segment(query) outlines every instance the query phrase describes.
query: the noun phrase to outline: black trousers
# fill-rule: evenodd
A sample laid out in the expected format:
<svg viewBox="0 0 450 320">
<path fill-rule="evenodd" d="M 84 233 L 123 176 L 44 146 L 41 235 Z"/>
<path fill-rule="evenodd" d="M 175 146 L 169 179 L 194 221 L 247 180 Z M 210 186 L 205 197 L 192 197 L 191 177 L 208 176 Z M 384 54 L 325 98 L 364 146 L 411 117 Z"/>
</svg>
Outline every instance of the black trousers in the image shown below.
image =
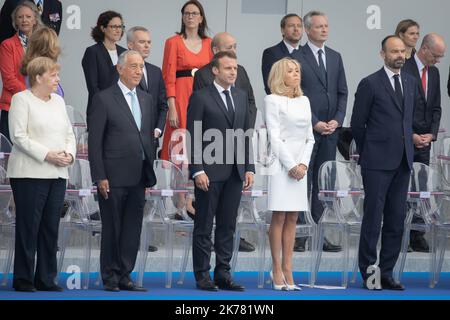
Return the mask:
<svg viewBox="0 0 450 320">
<path fill-rule="evenodd" d="M 33 284 L 37 286 L 53 286 L 57 272 L 57 246 L 59 222 L 65 194 L 66 186 L 66 179 L 45 179 L 11 178 L 10 181 L 14 197 L 16 208 L 15 256 L 14 261 L 14 272 L 13 287 L 22 283 Z M 37 252 L 37 262 L 35 271 L 35 256 Z"/>
<path fill-rule="evenodd" d="M 100 266 L 103 283 L 116 286 L 119 284 L 126 284 L 131 281 L 130 274 L 134 268 L 139 248 L 145 200 L 145 187 L 143 178 L 138 185 L 130 187 L 111 187 L 106 201 L 100 193 L 98 195 L 102 228 L 100 260 Z"/>
<path fill-rule="evenodd" d="M 391 276 L 401 248 L 402 237 L 404 229 L 404 222 L 406 214 L 406 201 L 410 175 L 410 170 L 405 155 L 399 167 L 394 170 L 375 170 L 361 169 L 365 194 L 364 205 L 364 214 L 361 229 L 359 249 L 359 266 L 363 279 L 366 279 L 366 275 L 367 267 L 376 263 L 377 259 L 377 243 L 379 238 L 382 220 L 383 222 L 383 227 L 381 231 L 381 248 L 379 262 L 380 271 L 382 276 L 387 277 Z"/>
<path fill-rule="evenodd" d="M 214 279 L 218 280 L 226 279 L 230 279 L 230 262 L 233 250 L 233 240 L 236 224 L 237 214 L 242 192 L 243 184 L 238 173 L 235 165 L 231 175 L 226 182 L 210 182 L 209 188 L 207 193 L 195 187 L 196 210 L 196 214 L 194 222 L 193 239 L 193 268 L 195 277 L 197 281 L 205 277 L 209 277 L 211 250 L 212 243 L 211 238 L 214 216 L 216 219 L 216 223 L 214 244 L 214 248 L 216 255 L 216 264 L 214 272 Z"/>
<path fill-rule="evenodd" d="M 1 110 L 0 123 L 0 133 L 4 135 L 9 141 L 11 141 L 9 131 L 9 127 L 8 118 L 9 112 L 5 110 Z"/>
</svg>

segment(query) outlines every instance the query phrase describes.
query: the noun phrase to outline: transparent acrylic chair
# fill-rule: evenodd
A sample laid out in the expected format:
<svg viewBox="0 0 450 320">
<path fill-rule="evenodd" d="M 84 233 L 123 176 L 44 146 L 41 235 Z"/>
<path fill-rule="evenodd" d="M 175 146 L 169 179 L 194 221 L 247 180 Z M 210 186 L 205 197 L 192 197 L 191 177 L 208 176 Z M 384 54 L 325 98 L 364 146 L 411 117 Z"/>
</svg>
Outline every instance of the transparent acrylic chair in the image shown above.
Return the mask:
<svg viewBox="0 0 450 320">
<path fill-rule="evenodd" d="M 424 164 L 415 162 L 412 169 L 408 195 L 407 199 L 408 207 L 407 215 L 405 219 L 401 250 L 398 260 L 398 263 L 394 271 L 395 278 L 400 281 L 404 269 L 409 242 L 411 230 L 421 231 L 429 234 L 429 261 L 430 279 L 429 286 L 433 288 L 435 284 L 437 265 L 437 255 L 438 233 L 439 228 L 444 229 L 446 224 L 444 218 L 445 216 L 441 209 L 444 197 L 444 193 L 442 189 L 441 179 L 437 170 Z M 423 219 L 424 223 L 412 223 L 413 216 L 419 216 Z"/>
<path fill-rule="evenodd" d="M 76 138 L 77 154 L 77 158 L 81 159 L 88 160 L 88 132 L 86 131 L 82 131 L 84 132 L 80 132 L 78 136 Z"/>
<path fill-rule="evenodd" d="M 83 133 L 87 131 L 87 126 L 85 118 L 83 114 L 72 106 L 68 105 L 66 105 L 66 111 L 70 121 L 71 122 L 74 133 L 76 140 Z"/>
<path fill-rule="evenodd" d="M 100 244 L 101 228 L 101 220 L 93 220 L 91 215 L 99 211 L 98 204 L 94 199 L 92 178 L 90 172 L 89 161 L 82 159 L 76 159 L 74 164 L 69 169 L 69 177 L 68 186 L 65 199 L 69 204 L 69 208 L 67 213 L 60 224 L 60 254 L 58 264 L 59 271 L 61 272 L 67 247 L 73 230 L 80 230 L 84 241 L 83 247 L 82 274 L 82 289 L 88 289 L 89 285 L 89 273 L 90 267 L 92 246 L 93 238 L 97 238 Z M 96 283 L 99 284 L 100 278 L 100 273 Z"/>
<path fill-rule="evenodd" d="M 341 286 L 345 288 L 348 286 L 348 274 L 349 266 L 352 265 L 353 275 L 352 280 L 356 279 L 357 263 L 357 253 L 353 264 L 350 264 L 350 240 L 353 236 L 356 240 L 356 248 L 358 248 L 362 217 L 362 204 L 363 194 L 361 177 L 353 169 L 354 163 L 349 162 L 327 161 L 319 168 L 319 197 L 324 207 L 324 211 L 318 224 L 318 228 L 315 252 L 315 265 L 311 283 L 314 285 L 316 280 L 321 260 L 324 237 L 325 230 L 329 229 L 340 232 L 342 239 L 342 248 L 343 254 L 342 265 Z"/>
<path fill-rule="evenodd" d="M 8 282 L 8 276 L 13 262 L 15 237 L 15 212 L 11 206 L 13 198 L 9 180 L 6 175 L 6 171 L 0 166 L 0 240 L 1 238 L 0 249 L 5 252 L 5 258 L 3 259 L 2 272 L 3 276 L 2 277 L 1 286 L 6 286 Z"/>
<path fill-rule="evenodd" d="M 172 285 L 173 245 L 175 235 L 179 232 L 185 232 L 188 236 L 188 240 L 184 242 L 184 255 L 182 259 L 182 265 L 187 263 L 187 257 L 192 240 L 193 222 L 186 213 L 184 208 L 180 208 L 175 205 L 177 211 L 184 220 L 176 220 L 168 214 L 168 211 L 173 209 L 178 198 L 178 194 L 187 194 L 186 179 L 179 167 L 169 161 L 161 160 L 156 160 L 153 165 L 157 180 L 157 184 L 147 191 L 146 200 L 147 201 L 143 224 L 140 253 L 138 265 L 138 277 L 137 284 L 142 285 L 148 253 L 147 249 L 150 243 L 151 230 L 157 229 L 162 230 L 164 234 L 166 255 L 166 273 L 165 286 L 169 289 Z"/>
<path fill-rule="evenodd" d="M 12 149 L 12 145 L 11 143 L 4 135 L 0 133 L 0 166 L 6 170 L 7 170 L 7 167 L 10 154 Z"/>
<path fill-rule="evenodd" d="M 247 230 L 253 231 L 257 233 L 257 242 L 256 247 L 258 275 L 258 287 L 262 287 L 264 282 L 264 252 L 265 246 L 264 246 L 266 227 L 265 220 L 260 217 L 257 207 L 257 200 L 267 195 L 267 176 L 259 176 L 255 175 L 255 179 L 253 187 L 249 190 L 243 191 L 238 212 L 237 222 L 235 231 L 233 247 L 233 253 L 231 261 L 231 272 L 233 275 L 236 268 L 239 252 L 239 246 L 241 234 L 242 231 Z"/>
</svg>

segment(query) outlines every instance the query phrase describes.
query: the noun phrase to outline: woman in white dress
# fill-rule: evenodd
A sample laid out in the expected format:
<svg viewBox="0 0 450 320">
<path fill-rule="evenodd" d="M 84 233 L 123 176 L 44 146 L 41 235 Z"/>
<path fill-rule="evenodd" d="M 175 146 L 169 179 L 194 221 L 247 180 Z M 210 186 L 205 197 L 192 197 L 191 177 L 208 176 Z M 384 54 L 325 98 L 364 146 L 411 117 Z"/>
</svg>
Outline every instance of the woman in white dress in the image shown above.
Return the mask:
<svg viewBox="0 0 450 320">
<path fill-rule="evenodd" d="M 271 274 L 274 290 L 301 290 L 294 284 L 292 272 L 292 259 L 298 212 L 309 210 L 307 192 L 307 171 L 314 143 L 314 138 L 312 130 L 311 113 L 309 99 L 303 93 L 300 87 L 300 65 L 296 60 L 289 58 L 283 58 L 274 64 L 271 69 L 268 82 L 272 94 L 265 97 L 265 120 L 272 151 L 276 158 L 274 165 L 278 168 L 268 178 L 268 209 L 273 211 L 269 232 L 269 238 L 271 249 L 273 268 Z"/>
</svg>

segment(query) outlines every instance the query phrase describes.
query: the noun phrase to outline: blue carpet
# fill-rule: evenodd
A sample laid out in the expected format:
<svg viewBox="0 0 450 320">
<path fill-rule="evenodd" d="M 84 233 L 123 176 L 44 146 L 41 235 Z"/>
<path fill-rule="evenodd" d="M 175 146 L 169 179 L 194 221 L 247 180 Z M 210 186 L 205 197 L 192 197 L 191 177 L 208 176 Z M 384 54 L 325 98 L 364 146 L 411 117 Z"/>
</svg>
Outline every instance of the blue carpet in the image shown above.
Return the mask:
<svg viewBox="0 0 450 320">
<path fill-rule="evenodd" d="M 301 291 L 294 292 L 278 291 L 271 290 L 269 284 L 263 289 L 258 289 L 256 285 L 257 276 L 256 272 L 239 272 L 235 274 L 235 281 L 244 284 L 247 289 L 243 292 L 231 292 L 227 291 L 207 292 L 195 289 L 195 282 L 192 273 L 188 273 L 184 284 L 180 286 L 175 283 L 179 274 L 174 274 L 174 284 L 172 288 L 168 289 L 164 287 L 164 273 L 145 273 L 144 284 L 149 292 L 139 293 L 122 291 L 115 293 L 103 291 L 101 287 L 94 286 L 94 280 L 98 275 L 94 273 L 91 274 L 92 283 L 89 290 L 71 290 L 67 289 L 63 292 L 38 292 L 32 293 L 16 292 L 11 289 L 11 280 L 8 287 L 0 287 L 0 300 L 450 300 L 450 273 L 442 273 L 438 285 L 433 289 L 428 288 L 428 273 L 405 273 L 401 282 L 406 286 L 406 290 L 402 292 L 385 290 L 381 291 L 370 291 L 362 288 L 362 283 L 359 277 L 355 284 L 350 284 L 349 288 L 344 290 L 340 289 L 327 290 L 314 288 L 305 288 Z M 319 273 L 318 285 L 340 285 L 340 273 L 330 272 Z M 307 273 L 295 273 L 296 282 L 307 283 Z M 65 287 L 67 275 L 62 274 L 60 284 Z"/>
</svg>

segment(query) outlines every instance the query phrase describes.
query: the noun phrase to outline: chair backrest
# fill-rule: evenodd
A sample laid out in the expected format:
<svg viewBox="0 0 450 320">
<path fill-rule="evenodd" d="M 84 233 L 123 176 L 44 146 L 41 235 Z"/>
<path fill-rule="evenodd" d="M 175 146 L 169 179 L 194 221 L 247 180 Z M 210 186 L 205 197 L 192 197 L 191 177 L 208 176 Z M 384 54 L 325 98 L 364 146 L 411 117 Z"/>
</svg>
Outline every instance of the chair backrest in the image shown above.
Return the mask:
<svg viewBox="0 0 450 320">
<path fill-rule="evenodd" d="M 12 203 L 12 192 L 9 180 L 7 177 L 5 169 L 2 167 L 0 167 L 0 224 L 9 224 L 14 223 L 15 219 L 14 210 L 11 210 L 10 207 Z"/>
<path fill-rule="evenodd" d="M 0 166 L 4 168 L 6 170 L 7 168 L 9 157 L 12 150 L 12 145 L 10 141 L 4 135 L 0 133 Z"/>
<path fill-rule="evenodd" d="M 359 158 L 359 154 L 357 150 L 356 143 L 354 139 L 353 138 L 350 144 L 349 151 L 349 160 L 355 162 L 357 162 Z"/>
<path fill-rule="evenodd" d="M 413 165 L 409 187 L 408 199 L 411 205 L 416 206 L 417 209 L 421 211 L 421 215 L 428 224 L 436 222 L 441 223 L 450 222 L 450 214 L 441 210 L 444 196 L 441 180 L 438 170 L 424 164 L 416 162 L 414 162 Z"/>
<path fill-rule="evenodd" d="M 86 122 L 85 118 L 81 112 L 76 109 L 72 106 L 68 105 L 66 105 L 66 111 L 70 121 L 71 122 L 73 126 L 86 126 Z"/>
<path fill-rule="evenodd" d="M 444 186 L 448 189 L 450 188 L 450 137 L 446 137 L 442 139 L 440 154 L 438 156 L 439 164 L 443 182 Z"/>
<path fill-rule="evenodd" d="M 324 205 L 324 213 L 321 220 L 322 222 L 345 223 L 353 223 L 362 221 L 362 211 L 359 209 L 360 201 L 363 197 L 361 176 L 354 172 L 351 161 L 328 161 L 323 163 L 319 170 L 319 198 Z"/>
<path fill-rule="evenodd" d="M 87 160 L 88 156 L 88 133 L 89 132 L 85 131 L 81 133 L 80 133 L 76 139 L 77 149 L 77 157 Z"/>
<path fill-rule="evenodd" d="M 73 165 L 69 169 L 69 174 L 68 189 L 72 189 L 78 191 L 83 190 L 87 191 L 92 189 L 93 184 L 90 171 L 89 161 L 82 159 L 76 159 Z M 78 219 L 82 221 L 90 221 L 90 216 L 93 212 L 98 211 L 98 205 L 95 201 L 93 194 L 88 194 L 81 196 L 79 192 L 78 194 L 75 193 L 73 198 L 78 199 L 75 202 L 75 207 L 73 211 L 70 211 L 77 215 L 70 218 Z"/>
</svg>

